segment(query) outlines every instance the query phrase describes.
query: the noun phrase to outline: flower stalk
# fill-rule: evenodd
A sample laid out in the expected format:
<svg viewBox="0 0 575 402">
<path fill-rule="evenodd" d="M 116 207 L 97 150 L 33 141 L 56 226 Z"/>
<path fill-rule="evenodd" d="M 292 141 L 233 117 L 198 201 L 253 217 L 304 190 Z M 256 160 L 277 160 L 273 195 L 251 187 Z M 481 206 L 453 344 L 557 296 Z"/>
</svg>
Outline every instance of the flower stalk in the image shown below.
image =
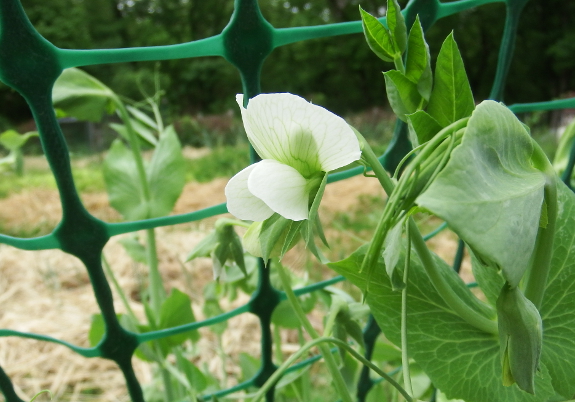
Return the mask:
<svg viewBox="0 0 575 402">
<path fill-rule="evenodd" d="M 547 219 L 546 227 L 540 227 L 538 233 L 525 290 L 525 295 L 539 310 L 542 303 L 551 265 L 554 237 L 556 229 L 556 223 L 558 212 L 558 203 L 557 184 L 558 178 L 543 151 L 538 144 L 533 141 L 534 145 L 534 153 L 533 157 L 535 166 L 545 174 L 546 180 L 544 187 L 544 207 L 546 207 Z"/>
</svg>

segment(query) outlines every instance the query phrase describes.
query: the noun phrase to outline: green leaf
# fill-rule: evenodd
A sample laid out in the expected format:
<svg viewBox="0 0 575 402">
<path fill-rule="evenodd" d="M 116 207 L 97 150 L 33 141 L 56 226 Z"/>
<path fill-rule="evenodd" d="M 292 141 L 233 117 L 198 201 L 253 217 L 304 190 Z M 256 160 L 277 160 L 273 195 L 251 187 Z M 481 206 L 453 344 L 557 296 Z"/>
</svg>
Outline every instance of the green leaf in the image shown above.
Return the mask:
<svg viewBox="0 0 575 402">
<path fill-rule="evenodd" d="M 444 41 L 437 59 L 434 84 L 427 110 L 430 115 L 435 118 L 440 125 L 444 127 L 462 118 L 470 116 L 474 108 L 474 100 L 460 53 L 452 33 Z"/>
<path fill-rule="evenodd" d="M 116 108 L 116 96 L 112 90 L 95 78 L 81 70 L 76 68 L 70 68 L 64 70 L 60 76 L 56 81 L 53 88 L 52 95 L 54 106 L 63 111 L 68 115 L 76 118 L 82 120 L 97 122 L 101 120 L 104 114 L 110 114 L 114 112 Z"/>
<path fill-rule="evenodd" d="M 213 251 L 216 247 L 218 243 L 218 238 L 215 230 L 214 230 L 201 240 L 187 256 L 185 262 L 187 262 L 199 257 L 210 257 Z"/>
<path fill-rule="evenodd" d="M 88 335 L 88 338 L 90 346 L 93 347 L 97 346 L 102 339 L 105 333 L 105 325 L 103 317 L 101 314 L 93 314 L 91 318 L 91 323 Z"/>
<path fill-rule="evenodd" d="M 116 139 L 112 144 L 109 151 L 104 160 L 103 169 L 103 174 L 110 203 L 126 220 L 138 220 L 148 218 L 148 207 L 143 201 L 143 191 L 132 152 L 124 146 L 120 139 Z"/>
<path fill-rule="evenodd" d="M 263 222 L 259 238 L 261 246 L 262 258 L 266 261 L 271 257 L 275 255 L 283 245 L 282 238 L 289 230 L 289 226 L 291 221 L 274 212 L 274 215 Z"/>
<path fill-rule="evenodd" d="M 383 246 L 383 255 L 386 271 L 391 280 L 392 283 L 395 290 L 400 290 L 404 288 L 405 284 L 402 277 L 398 275 L 396 268 L 401 252 L 403 246 L 402 243 L 402 238 L 403 228 L 405 220 L 401 219 L 391 230 L 389 230 L 385 238 Z"/>
<path fill-rule="evenodd" d="M 296 329 L 301 327 L 299 320 L 289 301 L 285 300 L 280 302 L 273 312 L 271 320 L 273 324 L 285 328 Z M 314 293 L 310 293 L 297 297 L 304 312 L 305 313 L 309 313 L 314 307 L 317 301 L 317 295 Z"/>
<path fill-rule="evenodd" d="M 426 208 L 448 222 L 450 226 L 465 242 L 469 244 L 482 260 L 502 270 L 505 278 L 511 286 L 517 286 L 529 264 L 538 231 L 545 179 L 543 173 L 532 167 L 530 160 L 533 150 L 531 139 L 517 118 L 503 105 L 493 101 L 485 101 L 478 106 L 470 119 L 461 144 L 453 152 L 447 165 L 425 192 L 416 199 L 417 204 Z"/>
<path fill-rule="evenodd" d="M 168 297 L 162 304 L 160 311 L 159 324 L 159 329 L 166 329 L 194 322 L 196 321 L 194 314 L 191 308 L 191 301 L 188 295 L 174 288 Z M 195 330 L 164 338 L 161 342 L 165 342 L 171 346 L 177 346 L 189 339 L 195 342 L 199 339 L 199 333 Z"/>
<path fill-rule="evenodd" d="M 344 327 L 347 333 L 357 344 L 363 348 L 365 348 L 365 344 L 364 341 L 362 328 L 358 322 L 349 318 L 344 316 L 341 321 L 341 323 Z"/>
<path fill-rule="evenodd" d="M 561 136 L 557 149 L 554 156 L 553 165 L 558 174 L 562 175 L 565 170 L 567 166 L 570 155 L 571 149 L 575 140 L 575 120 L 573 120 L 565 129 Z"/>
<path fill-rule="evenodd" d="M 191 388 L 195 392 L 201 392 L 205 390 L 207 386 L 207 381 L 205 376 L 192 362 L 187 359 L 183 357 L 181 353 L 177 353 L 176 355 L 178 367 L 184 374 Z"/>
<path fill-rule="evenodd" d="M 410 80 L 415 83 L 419 82 L 420 79 L 425 70 L 430 63 L 430 59 L 429 48 L 424 38 L 423 30 L 419 19 L 419 15 L 417 15 L 416 19 L 411 29 L 409 34 L 406 64 L 406 77 Z"/>
<path fill-rule="evenodd" d="M 151 196 L 150 211 L 150 218 L 168 215 L 172 210 L 177 200 L 182 193 L 185 182 L 185 161 L 181 151 L 181 146 L 173 126 L 168 126 L 161 135 L 161 136 L 148 167 L 147 172 Z"/>
<path fill-rule="evenodd" d="M 218 299 L 209 299 L 205 301 L 203 307 L 203 313 L 207 319 L 224 313 L 224 311 L 219 304 Z M 219 335 L 223 334 L 227 328 L 227 321 L 224 321 L 214 324 L 209 327 L 212 332 Z"/>
<path fill-rule="evenodd" d="M 140 110 L 132 106 L 126 106 L 126 108 L 131 115 L 140 122 L 144 124 L 150 128 L 157 131 L 158 129 L 157 123 L 151 118 L 146 114 Z"/>
<path fill-rule="evenodd" d="M 244 255 L 244 250 L 240 238 L 232 227 L 232 238 L 230 241 L 229 245 L 231 257 L 236 266 L 240 269 L 245 277 L 248 275 L 245 262 Z"/>
<path fill-rule="evenodd" d="M 469 253 L 471 258 L 473 274 L 476 281 L 487 299 L 492 306 L 496 306 L 496 302 L 500 292 L 506 280 L 501 276 L 501 273 L 483 262 L 477 257 L 471 248 L 467 247 Z"/>
<path fill-rule="evenodd" d="M 147 251 L 144 245 L 140 243 L 137 237 L 133 236 L 129 236 L 121 239 L 118 241 L 124 248 L 132 260 L 143 264 L 147 264 L 148 260 Z"/>
<path fill-rule="evenodd" d="M 387 94 L 390 105 L 397 116 L 403 121 L 407 120 L 406 115 L 416 112 L 421 106 L 423 100 L 417 88 L 417 85 L 406 78 L 403 74 L 396 70 L 391 70 L 384 73 Z"/>
<path fill-rule="evenodd" d="M 38 136 L 38 132 L 34 131 L 23 134 L 20 134 L 14 130 L 7 130 L 0 134 L 0 145 L 9 150 L 10 151 L 15 151 L 19 149 L 27 142 L 29 138 Z"/>
<path fill-rule="evenodd" d="M 276 390 L 283 389 L 288 385 L 292 384 L 299 379 L 310 370 L 310 366 L 306 366 L 294 371 L 289 372 L 282 376 L 275 387 Z"/>
<path fill-rule="evenodd" d="M 230 250 L 227 244 L 218 243 L 212 254 L 213 274 L 214 280 L 218 280 L 224 273 L 225 276 L 224 267 L 230 253 Z"/>
<path fill-rule="evenodd" d="M 313 236 L 316 231 L 318 223 L 322 239 L 326 244 L 327 241 L 323 235 L 323 231 L 321 227 L 321 222 L 319 222 L 318 212 L 320 203 L 327 184 L 327 180 L 328 174 L 326 173 L 323 177 L 318 190 L 315 196 L 310 209 L 307 221 L 304 223 L 308 225 L 308 238 L 305 239 L 306 243 L 313 241 Z"/>
<path fill-rule="evenodd" d="M 575 384 L 571 379 L 575 378 L 575 345 L 573 341 L 575 337 L 575 289 L 573 285 L 575 281 L 575 230 L 575 194 L 562 183 L 558 183 L 558 198 L 559 212 L 557 218 L 555 239 L 553 246 L 553 253 L 548 282 L 540 311 L 543 322 L 543 339 L 542 362 L 549 368 L 555 389 L 563 396 L 569 400 L 575 393 Z"/>
<path fill-rule="evenodd" d="M 144 125 L 134 119 L 130 119 L 130 124 L 135 132 L 139 137 L 145 141 L 145 145 L 155 147 L 158 143 L 158 139 L 154 135 L 153 131 L 148 128 Z M 116 131 L 121 137 L 127 141 L 129 141 L 129 137 L 128 130 L 125 124 L 110 123 L 110 127 Z"/>
<path fill-rule="evenodd" d="M 388 26 L 394 43 L 397 51 L 401 55 L 405 51 L 407 44 L 407 29 L 403 15 L 401 14 L 401 10 L 397 0 L 387 0 L 387 12 L 386 14 Z"/>
<path fill-rule="evenodd" d="M 435 136 L 442 128 L 436 120 L 426 112 L 422 110 L 420 110 L 412 114 L 406 115 L 409 131 L 409 137 L 414 147 L 425 143 Z"/>
<path fill-rule="evenodd" d="M 419 14 L 410 31 L 408 41 L 408 45 L 406 63 L 406 77 L 411 81 L 417 84 L 417 90 L 427 103 L 430 98 L 432 89 L 433 79 L 430 62 L 430 57 L 429 48 L 425 40 L 423 31 L 419 19 Z"/>
<path fill-rule="evenodd" d="M 397 362 L 401 361 L 402 355 L 400 350 L 396 346 L 389 343 L 389 341 L 378 338 L 376 341 L 372 357 L 372 361 L 377 362 Z"/>
<path fill-rule="evenodd" d="M 541 365 L 541 371 L 536 379 L 536 395 L 534 396 L 520 390 L 516 386 L 504 387 L 501 380 L 501 367 L 499 355 L 499 342 L 496 336 L 482 332 L 467 323 L 448 307 L 430 281 L 417 256 L 412 254 L 411 260 L 407 302 L 408 310 L 408 342 L 410 354 L 430 378 L 434 385 L 441 389 L 450 398 L 461 398 L 468 402 L 491 402 L 495 401 L 516 402 L 547 402 L 554 394 L 549 373 L 545 365 Z M 401 319 L 401 293 L 393 291 L 389 280 L 380 261 L 380 269 L 376 269 L 370 277 L 369 292 L 366 297 L 366 302 L 370 307 L 375 319 L 388 339 L 397 345 L 401 345 L 400 327 Z M 345 260 L 328 265 L 363 290 L 367 287 L 368 273 L 360 273 L 360 267 L 367 248 L 362 247 Z M 444 262 L 435 256 L 434 261 L 441 270 L 441 274 L 467 303 L 478 303 L 455 272 Z M 547 327 L 544 322 L 545 332 Z"/>
<path fill-rule="evenodd" d="M 258 359 L 246 353 L 242 352 L 239 355 L 239 363 L 241 370 L 241 381 L 246 381 L 252 379 L 258 372 L 260 368 L 260 363 Z"/>
<path fill-rule="evenodd" d="M 417 86 L 418 91 L 425 101 L 424 106 L 429 102 L 431 96 L 433 83 L 433 75 L 429 61 L 419 80 Z"/>
<path fill-rule="evenodd" d="M 302 224 L 304 224 L 304 221 L 292 221 L 287 232 L 280 254 L 280 259 L 282 259 L 286 252 L 290 250 L 300 238 L 300 229 Z"/>
<path fill-rule="evenodd" d="M 361 14 L 363 31 L 368 45 L 373 52 L 381 59 L 388 62 L 393 62 L 394 56 L 396 52 L 390 34 L 384 25 L 376 18 L 364 10 L 360 6 L 359 8 Z"/>
</svg>

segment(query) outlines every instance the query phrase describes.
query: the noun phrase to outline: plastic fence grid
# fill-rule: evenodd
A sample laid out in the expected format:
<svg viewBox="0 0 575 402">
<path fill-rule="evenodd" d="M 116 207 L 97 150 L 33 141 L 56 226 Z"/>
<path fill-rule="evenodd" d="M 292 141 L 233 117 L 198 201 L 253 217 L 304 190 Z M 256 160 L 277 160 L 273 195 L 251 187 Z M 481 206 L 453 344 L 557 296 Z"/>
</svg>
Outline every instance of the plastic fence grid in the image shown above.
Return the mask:
<svg viewBox="0 0 575 402">
<path fill-rule="evenodd" d="M 209 56 L 221 56 L 236 67 L 241 77 L 246 101 L 260 92 L 260 74 L 264 60 L 275 49 L 295 42 L 330 36 L 361 33 L 361 21 L 325 25 L 277 29 L 264 19 L 255 0 L 235 0 L 235 8 L 229 23 L 220 34 L 201 40 L 169 46 L 98 50 L 74 50 L 57 48 L 41 36 L 29 22 L 19 0 L 0 0 L 0 79 L 21 94 L 28 103 L 38 127 L 43 148 L 57 184 L 63 211 L 62 220 L 51 234 L 37 238 L 23 239 L 0 235 L 0 242 L 24 250 L 60 249 L 80 259 L 87 269 L 106 328 L 105 335 L 97 347 L 84 348 L 44 335 L 1 329 L 0 336 L 17 336 L 61 344 L 86 358 L 101 357 L 114 361 L 122 371 L 131 399 L 135 402 L 144 402 L 142 390 L 131 364 L 132 355 L 140 344 L 217 323 L 243 313 L 252 313 L 258 317 L 261 325 L 261 368 L 253 378 L 232 388 L 201 397 L 206 400 L 253 386 L 261 386 L 276 368 L 272 360 L 272 342 L 270 324 L 272 312 L 285 295 L 271 286 L 268 271 L 260 260 L 258 288 L 246 305 L 207 320 L 164 330 L 145 333 L 133 333 L 123 328 L 116 317 L 110 286 L 105 277 L 101 261 L 102 250 L 112 236 L 152 228 L 190 222 L 225 213 L 227 207 L 223 204 L 184 214 L 133 222 L 107 223 L 94 218 L 84 207 L 74 185 L 67 146 L 53 110 L 51 98 L 53 84 L 64 69 L 97 64 L 175 59 Z M 506 5 L 506 20 L 500 48 L 497 70 L 490 98 L 501 99 L 513 52 L 518 22 L 522 11 L 528 0 L 465 0 L 443 3 L 436 0 L 411 0 L 403 12 L 409 27 L 419 13 L 424 29 L 429 29 L 438 19 L 484 4 L 502 2 Z M 405 125 L 397 122 L 392 143 L 380 160 L 390 171 L 410 148 Z M 558 101 L 511 105 L 513 112 L 575 108 L 575 98 Z M 15 393 L 13 383 L 0 367 L 0 389 L 8 402 L 23 402 Z M 371 318 L 364 332 L 368 359 L 380 330 Z M 373 383 L 364 367 L 357 390 L 358 401 L 364 401 Z M 295 291 L 300 295 L 320 289 L 344 279 L 337 277 Z M 362 173 L 361 168 L 330 175 L 330 183 Z M 564 178 L 570 177 L 575 161 L 574 147 Z M 315 361 L 320 357 L 313 357 L 294 366 L 292 370 Z M 265 398 L 273 402 L 273 389 Z"/>
</svg>

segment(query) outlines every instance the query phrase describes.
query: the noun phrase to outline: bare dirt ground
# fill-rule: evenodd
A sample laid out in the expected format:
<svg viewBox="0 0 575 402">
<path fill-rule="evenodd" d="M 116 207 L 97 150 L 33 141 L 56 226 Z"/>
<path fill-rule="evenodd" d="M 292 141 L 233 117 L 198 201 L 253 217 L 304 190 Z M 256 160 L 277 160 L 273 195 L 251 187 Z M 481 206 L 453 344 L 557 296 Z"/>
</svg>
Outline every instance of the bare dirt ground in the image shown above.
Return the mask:
<svg viewBox="0 0 575 402">
<path fill-rule="evenodd" d="M 78 259 L 54 250 L 32 252 L 19 250 L 0 244 L 0 328 L 49 335 L 82 346 L 88 346 L 87 336 L 91 318 L 98 310 L 86 271 Z M 84 401 L 128 401 L 122 375 L 114 364 L 103 359 L 86 359 L 59 345 L 16 337 L 1 337 L 0 342 L 0 365 L 12 379 L 21 397 L 29 401 L 38 390 L 50 389 L 55 400 Z M 208 219 L 201 222 L 158 229 L 158 248 L 161 269 L 167 288 L 176 287 L 184 289 L 191 295 L 197 320 L 202 318 L 201 303 L 203 286 L 212 279 L 211 262 L 206 258 L 184 264 L 187 254 L 210 230 L 215 219 Z M 0 220 L 4 227 L 18 228 L 37 225 L 52 229 L 62 217 L 58 194 L 51 190 L 34 190 L 12 195 L 0 201 Z M 376 180 L 360 176 L 328 186 L 322 204 L 322 217 L 327 228 L 331 217 L 338 213 L 357 210 L 359 195 L 384 196 Z M 129 258 L 117 238 L 113 238 L 105 249 L 105 255 L 126 294 L 134 296 L 130 302 L 135 312 L 144 320 L 143 307 L 137 300 L 144 269 Z M 258 322 L 254 316 L 245 314 L 231 320 L 223 339 L 223 351 L 233 358 L 243 351 L 255 356 L 259 354 Z M 218 179 L 206 184 L 188 183 L 175 208 L 175 213 L 189 212 L 225 201 L 223 189 L 228 179 Z M 217 355 L 217 342 L 211 332 L 202 330 L 202 338 L 197 348 L 200 354 L 194 363 L 207 366 L 211 372 L 221 378 L 224 370 L 233 383 L 239 373 L 236 365 L 223 366 Z M 105 193 L 89 193 L 81 196 L 89 211 L 99 218 L 108 221 L 116 221 L 121 218 L 109 205 Z M 446 232 L 431 241 L 436 252 L 449 261 L 453 255 L 457 246 L 453 236 Z M 150 366 L 134 358 L 134 366 L 142 383 L 150 382 L 153 376 Z M 248 297 L 244 295 L 232 303 L 221 302 L 225 311 L 246 302 Z M 287 338 L 284 344 L 286 353 L 292 353 L 298 346 Z M 115 294 L 117 312 L 123 312 L 124 308 Z M 292 258 L 293 268 L 297 271 L 298 258 Z M 183 270 L 189 275 L 186 282 Z"/>
</svg>

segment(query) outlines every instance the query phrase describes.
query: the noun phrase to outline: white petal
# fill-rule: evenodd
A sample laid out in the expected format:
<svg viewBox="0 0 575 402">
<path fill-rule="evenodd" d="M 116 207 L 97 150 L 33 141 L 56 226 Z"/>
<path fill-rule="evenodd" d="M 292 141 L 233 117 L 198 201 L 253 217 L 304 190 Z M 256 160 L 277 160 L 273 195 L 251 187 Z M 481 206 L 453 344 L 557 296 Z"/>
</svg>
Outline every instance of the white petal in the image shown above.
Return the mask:
<svg viewBox="0 0 575 402">
<path fill-rule="evenodd" d="M 228 211 L 238 218 L 243 220 L 262 221 L 273 215 L 274 211 L 267 206 L 263 201 L 251 193 L 248 189 L 248 178 L 252 172 L 260 162 L 249 166 L 241 171 L 231 178 L 225 188 L 225 193 L 227 200 L 227 205 Z"/>
<path fill-rule="evenodd" d="M 304 220 L 308 218 L 308 214 L 309 192 L 306 188 L 307 181 L 298 171 L 291 167 L 271 159 L 267 159 L 259 162 L 249 176 L 248 183 L 248 187 L 250 192 L 262 200 L 274 211 L 286 218 L 296 221 Z"/>
<path fill-rule="evenodd" d="M 236 98 L 240 106 L 245 128 L 250 141 L 260 156 L 265 159 L 274 159 L 295 168 L 305 176 L 322 171 L 327 172 L 346 165 L 360 158 L 361 154 L 359 142 L 354 132 L 344 120 L 338 116 L 319 106 L 311 104 L 301 97 L 287 93 L 261 94 L 251 99 L 247 108 L 243 108 L 243 95 Z"/>
</svg>

